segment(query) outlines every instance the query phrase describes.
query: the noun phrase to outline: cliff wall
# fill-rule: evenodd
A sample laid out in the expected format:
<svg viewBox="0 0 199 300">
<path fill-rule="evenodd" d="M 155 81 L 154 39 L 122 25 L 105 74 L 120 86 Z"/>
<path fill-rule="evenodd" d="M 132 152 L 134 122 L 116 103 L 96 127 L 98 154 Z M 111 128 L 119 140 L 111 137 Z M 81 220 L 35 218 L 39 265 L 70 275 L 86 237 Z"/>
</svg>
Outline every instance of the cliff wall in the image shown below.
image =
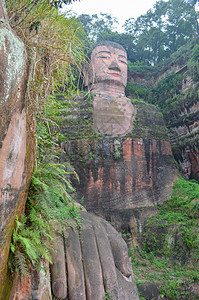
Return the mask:
<svg viewBox="0 0 199 300">
<path fill-rule="evenodd" d="M 197 35 L 187 44 L 178 51 L 172 55 L 169 61 L 165 62 L 163 67 L 151 73 L 151 77 L 149 70 L 146 74 L 137 72 L 130 72 L 129 77 L 130 85 L 127 87 L 129 96 L 144 98 L 147 102 L 153 103 L 159 106 L 163 114 L 164 120 L 167 127 L 173 154 L 181 169 L 184 178 L 189 179 L 193 178 L 194 179 L 199 180 L 198 134 L 199 130 L 199 104 L 198 63 L 198 43 L 199 39 Z"/>
<path fill-rule="evenodd" d="M 27 57 L 25 48 L 23 43 L 9 26 L 4 2 L 0 1 L 0 57 L 0 124 L 0 220 L 0 287 L 0 299 L 6 299 L 7 294 L 6 290 L 10 284 L 7 275 L 7 262 L 15 216 L 23 214 L 31 174 L 34 162 L 35 145 L 34 140 L 34 123 L 31 117 L 31 113 L 27 116 L 26 112 L 25 97 L 27 78 Z"/>
</svg>

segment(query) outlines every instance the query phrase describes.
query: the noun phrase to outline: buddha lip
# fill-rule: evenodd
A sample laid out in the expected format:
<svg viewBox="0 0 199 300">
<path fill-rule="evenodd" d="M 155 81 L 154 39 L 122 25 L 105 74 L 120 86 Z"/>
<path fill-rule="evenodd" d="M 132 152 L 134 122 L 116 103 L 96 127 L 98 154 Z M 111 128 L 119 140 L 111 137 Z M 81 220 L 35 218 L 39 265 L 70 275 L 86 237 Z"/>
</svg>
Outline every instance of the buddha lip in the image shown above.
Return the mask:
<svg viewBox="0 0 199 300">
<path fill-rule="evenodd" d="M 118 73 L 108 73 L 109 75 L 118 76 L 122 76 Z"/>
</svg>

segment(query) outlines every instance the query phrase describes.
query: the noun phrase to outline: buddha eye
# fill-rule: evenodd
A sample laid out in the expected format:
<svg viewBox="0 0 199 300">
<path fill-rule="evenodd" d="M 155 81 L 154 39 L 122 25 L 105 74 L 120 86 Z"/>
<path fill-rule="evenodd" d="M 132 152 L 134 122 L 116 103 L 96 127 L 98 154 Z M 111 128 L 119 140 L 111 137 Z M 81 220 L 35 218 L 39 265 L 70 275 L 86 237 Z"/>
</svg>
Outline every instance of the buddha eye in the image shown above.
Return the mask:
<svg viewBox="0 0 199 300">
<path fill-rule="evenodd" d="M 125 61 L 121 60 L 119 60 L 120 62 L 127 65 L 127 63 Z"/>
<path fill-rule="evenodd" d="M 97 58 L 109 59 L 109 57 L 107 56 L 100 56 Z"/>
</svg>

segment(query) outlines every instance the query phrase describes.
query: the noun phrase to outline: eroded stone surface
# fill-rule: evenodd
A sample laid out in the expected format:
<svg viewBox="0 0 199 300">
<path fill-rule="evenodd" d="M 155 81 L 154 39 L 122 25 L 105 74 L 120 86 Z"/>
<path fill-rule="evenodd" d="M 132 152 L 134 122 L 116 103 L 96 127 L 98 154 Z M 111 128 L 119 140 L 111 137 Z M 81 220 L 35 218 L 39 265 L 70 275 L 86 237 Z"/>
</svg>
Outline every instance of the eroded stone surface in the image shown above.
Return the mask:
<svg viewBox="0 0 199 300">
<path fill-rule="evenodd" d="M 5 2 L 1 0 L 0 3 L 0 220 L 1 218 L 0 227 L 0 293 L 5 292 L 3 287 L 6 276 L 7 262 L 11 237 L 15 215 L 19 214 L 23 211 L 26 199 L 27 191 L 27 187 L 29 182 L 34 161 L 34 150 L 33 148 L 31 154 L 27 154 L 27 132 L 30 132 L 27 126 L 25 106 L 25 95 L 27 79 L 27 57 L 25 48 L 23 43 L 17 36 L 14 31 L 10 28 L 5 7 Z M 34 142 L 28 141 L 28 148 Z M 26 172 L 29 167 L 30 173 Z M 31 157 L 32 161 L 28 161 Z"/>
<path fill-rule="evenodd" d="M 194 179 L 199 181 L 199 155 L 198 142 L 199 120 L 198 122 L 199 114 L 199 103 L 196 95 L 195 99 L 190 99 L 190 103 L 187 103 L 185 107 L 181 107 L 176 113 L 175 108 L 173 113 L 177 115 L 175 119 L 170 121 L 169 127 L 169 134 L 173 150 L 174 156 L 176 160 L 179 164 L 182 170 L 183 177 L 188 180 L 189 179 Z"/>
<path fill-rule="evenodd" d="M 133 274 L 130 260 L 128 256 L 128 250 L 125 242 L 120 235 L 109 223 L 102 219 L 86 212 L 81 212 L 81 230 L 78 230 L 74 225 L 74 228 L 66 228 L 64 234 L 63 243 L 65 246 L 66 266 L 68 279 L 68 299 L 71 300 L 103 300 L 107 291 L 113 300 L 138 300 L 137 289 L 133 279 Z M 57 271 L 60 266 L 60 257 L 63 256 L 64 252 L 59 250 L 59 254 L 53 260 L 53 265 L 51 269 L 52 277 L 52 287 L 58 280 L 60 283 L 60 289 L 56 291 L 55 296 L 57 296 L 62 290 L 61 286 L 63 286 L 66 282 L 63 277 L 61 271 L 59 277 Z"/>
<path fill-rule="evenodd" d="M 44 261 L 42 265 L 41 266 L 41 270 L 37 272 L 36 270 L 29 270 L 29 271 L 25 277 L 24 275 L 21 279 L 18 274 L 15 274 L 14 282 L 12 288 L 11 294 L 10 295 L 9 300 L 26 300 L 24 299 L 31 300 L 51 300 L 52 298 L 50 281 L 49 264 L 49 263 Z M 6 298 L 2 298 L 2 300 L 4 299 Z"/>
<path fill-rule="evenodd" d="M 161 203 L 171 195 L 173 184 L 178 177 L 178 173 L 174 163 L 169 141 L 143 138 L 111 138 L 107 137 L 103 138 L 99 138 L 83 139 L 71 142 L 69 148 L 72 162 L 80 178 L 80 183 L 76 183 L 77 190 L 79 201 L 84 197 L 84 205 L 88 210 L 96 213 L 101 216 L 105 216 L 109 221 L 112 215 L 112 211 L 118 211 L 118 216 L 125 210 L 151 206 Z M 118 158 L 115 154 L 118 153 Z"/>
<path fill-rule="evenodd" d="M 3 22 L 8 23 L 8 18 L 5 4 L 5 0 L 1 0 L 0 3 L 0 22 Z"/>
<path fill-rule="evenodd" d="M 94 101 L 94 110 L 93 114 L 94 122 L 94 128 L 96 132 L 114 137 L 117 136 L 124 136 L 132 130 L 133 122 L 135 118 L 136 112 L 136 108 L 131 103 L 130 99 L 123 97 L 118 98 L 110 96 L 100 95 L 102 96 L 95 96 Z"/>
</svg>

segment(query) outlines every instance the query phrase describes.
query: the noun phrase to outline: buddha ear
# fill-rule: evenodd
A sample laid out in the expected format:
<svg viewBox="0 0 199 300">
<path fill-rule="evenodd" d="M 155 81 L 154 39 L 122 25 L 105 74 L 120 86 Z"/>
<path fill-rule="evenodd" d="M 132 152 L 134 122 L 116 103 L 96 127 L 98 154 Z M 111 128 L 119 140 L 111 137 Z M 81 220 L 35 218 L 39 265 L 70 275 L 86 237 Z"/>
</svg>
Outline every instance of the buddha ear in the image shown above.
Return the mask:
<svg viewBox="0 0 199 300">
<path fill-rule="evenodd" d="M 86 87 L 91 86 L 93 82 L 93 66 L 91 62 L 92 61 L 85 63 L 83 69 L 83 70 L 84 84 Z"/>
</svg>

